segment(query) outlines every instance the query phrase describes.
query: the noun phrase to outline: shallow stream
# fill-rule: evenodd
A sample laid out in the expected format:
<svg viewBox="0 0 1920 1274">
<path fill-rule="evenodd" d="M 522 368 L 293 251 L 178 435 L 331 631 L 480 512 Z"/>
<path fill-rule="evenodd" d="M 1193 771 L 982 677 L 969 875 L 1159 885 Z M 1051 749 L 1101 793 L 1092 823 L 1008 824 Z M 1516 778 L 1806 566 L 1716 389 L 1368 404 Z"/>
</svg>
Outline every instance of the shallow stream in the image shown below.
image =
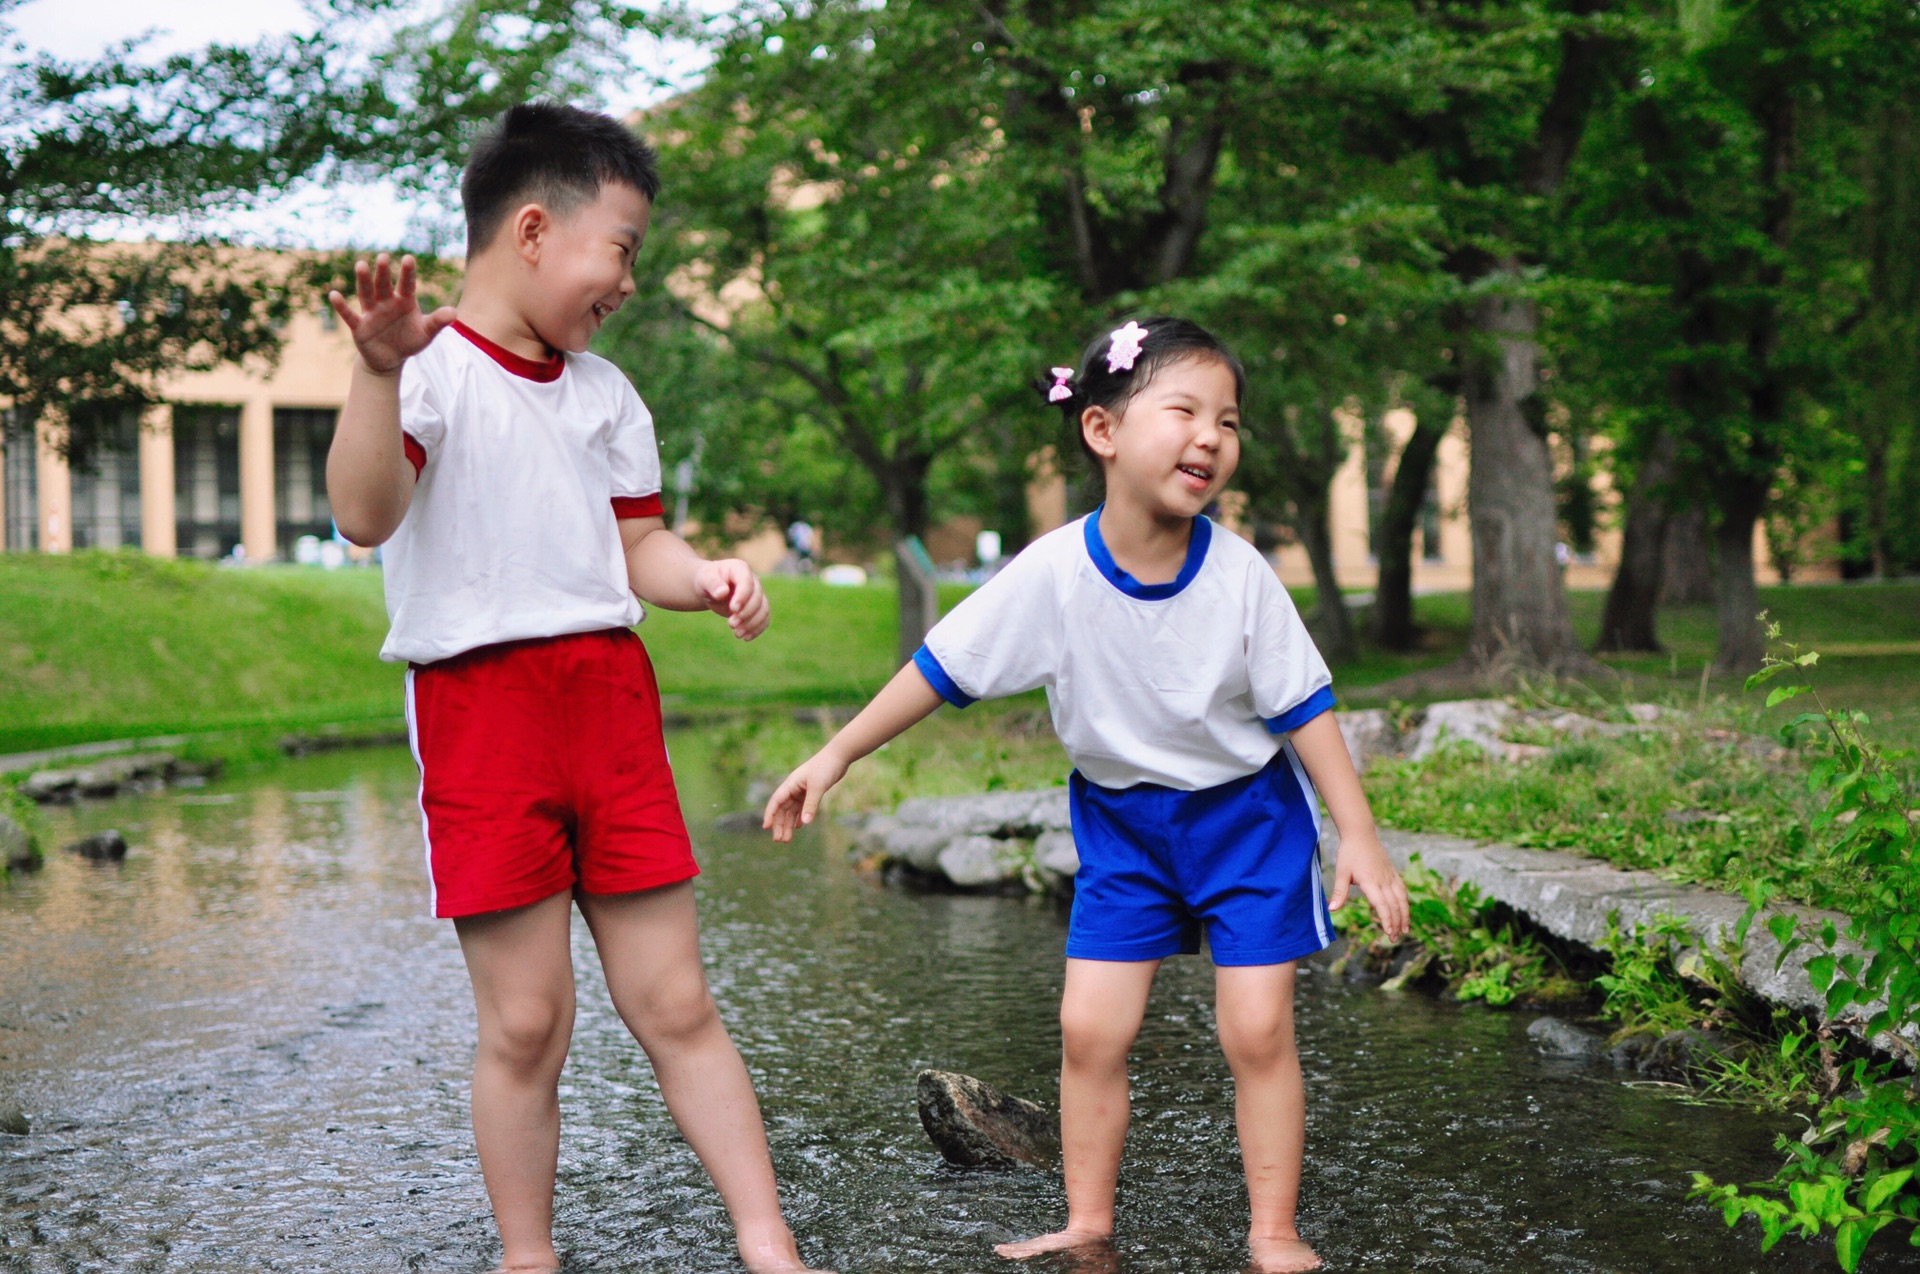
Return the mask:
<svg viewBox="0 0 1920 1274">
<path fill-rule="evenodd" d="M 124 864 L 95 864 L 55 852 L 43 871 L 0 888 L 0 1103 L 17 1102 L 33 1125 L 27 1137 L 0 1136 L 0 1271 L 171 1270 L 485 1271 L 496 1248 L 465 1111 L 473 1016 L 452 927 L 428 918 L 413 770 L 404 752 L 310 758 L 249 780 L 54 813 L 55 843 L 113 825 L 135 846 Z M 809 1256 L 845 1271 L 1005 1271 L 989 1244 L 1052 1226 L 1063 1217 L 1059 1181 L 1040 1172 L 962 1173 L 944 1167 L 916 1121 L 913 1080 L 924 1066 L 964 1070 L 1019 1094 L 1052 1099 L 1064 917 L 1044 903 L 901 893 L 854 874 L 829 834 L 787 848 L 704 830 L 728 805 L 691 736 L 675 743 L 704 873 L 700 886 L 707 957 L 719 1001 L 760 1087 L 791 1219 Z M 1301 980 L 1299 1017 L 1312 1120 L 1301 1226 L 1335 1270 L 1560 1271 L 1811 1271 L 1832 1269 L 1830 1249 L 1791 1242 L 1764 1258 L 1753 1232 L 1685 1199 L 1690 1169 L 1744 1181 L 1771 1174 L 1773 1133 L 1790 1124 L 1623 1083 L 1612 1070 L 1542 1061 L 1526 1046 L 1526 1017 L 1345 984 L 1315 970 Z M 719 1202 L 665 1114 L 646 1064 L 607 1004 L 592 948 L 576 924 L 580 1014 L 566 1075 L 558 1234 L 570 1271 L 725 1271 L 737 1269 Z M 1184 1274 L 1240 1271 L 1245 1210 L 1225 1067 L 1211 1038 L 1210 969 L 1189 958 L 1164 970 L 1135 1059 L 1136 1116 L 1122 1187 L 1117 1272 Z M 1866 1269 L 1920 1269 L 1902 1245 L 1889 1245 Z"/>
</svg>

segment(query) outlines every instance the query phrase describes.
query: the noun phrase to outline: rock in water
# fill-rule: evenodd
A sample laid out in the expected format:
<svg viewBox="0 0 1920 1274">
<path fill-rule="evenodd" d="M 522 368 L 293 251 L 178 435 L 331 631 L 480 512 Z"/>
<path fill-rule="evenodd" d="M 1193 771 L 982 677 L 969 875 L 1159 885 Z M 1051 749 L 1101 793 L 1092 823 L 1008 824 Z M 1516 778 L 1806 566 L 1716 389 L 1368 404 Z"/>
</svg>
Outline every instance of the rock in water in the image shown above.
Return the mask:
<svg viewBox="0 0 1920 1274">
<path fill-rule="evenodd" d="M 1575 1058 L 1599 1057 L 1607 1054 L 1609 1046 L 1604 1037 L 1558 1018 L 1548 1016 L 1536 1019 L 1528 1026 L 1527 1033 L 1537 1051 L 1547 1056 Z"/>
<path fill-rule="evenodd" d="M 4 1100 L 0 1100 L 0 1134 L 25 1137 L 30 1134 L 30 1124 L 25 1114 L 17 1104 Z"/>
<path fill-rule="evenodd" d="M 947 1161 L 962 1167 L 1010 1167 L 1018 1163 L 1049 1169 L 1056 1166 L 1059 1156 L 1058 1122 L 1037 1104 L 1007 1095 L 968 1075 L 927 1069 L 918 1076 L 917 1093 L 920 1118 L 928 1134 Z"/>
<path fill-rule="evenodd" d="M 91 860 L 102 861 L 117 861 L 123 859 L 128 851 L 128 844 L 124 836 L 118 830 L 106 830 L 67 845 L 65 850 Z"/>
<path fill-rule="evenodd" d="M 4 812 L 0 812 L 0 868 L 30 869 L 39 865 L 40 857 L 34 838 L 26 828 Z"/>
</svg>

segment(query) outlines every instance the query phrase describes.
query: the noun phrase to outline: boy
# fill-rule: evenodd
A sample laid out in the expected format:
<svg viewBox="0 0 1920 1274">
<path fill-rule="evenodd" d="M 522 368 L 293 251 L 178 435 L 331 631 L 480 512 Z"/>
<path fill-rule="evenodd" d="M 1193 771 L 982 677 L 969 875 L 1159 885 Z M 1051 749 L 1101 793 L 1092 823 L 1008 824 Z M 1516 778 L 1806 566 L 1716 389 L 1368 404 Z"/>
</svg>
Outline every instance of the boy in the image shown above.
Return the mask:
<svg viewBox="0 0 1920 1274">
<path fill-rule="evenodd" d="M 701 967 L 691 878 L 697 873 L 664 750 L 657 688 L 646 652 L 631 630 L 646 603 L 678 610 L 712 609 L 745 641 L 767 626 L 768 600 L 743 561 L 705 561 L 664 527 L 652 418 L 621 372 L 585 349 L 602 322 L 634 292 L 632 272 L 659 186 L 653 151 L 614 119 L 558 104 L 516 105 L 474 147 L 461 185 L 469 253 L 460 306 L 420 313 L 412 258 L 356 264 L 357 310 L 336 291 L 328 299 L 355 339 L 359 357 L 328 461 L 328 491 L 341 533 L 359 545 L 383 544 L 391 629 L 381 656 L 408 663 L 407 702 L 436 915 L 453 918 L 474 989 L 480 1030 L 471 1103 L 478 1151 L 509 1271 L 557 1269 L 551 1217 L 560 1128 L 557 1087 L 573 1024 L 570 906 L 577 901 L 596 942 L 615 1007 L 649 1056 L 670 1112 L 716 1184 L 735 1224 L 740 1255 L 753 1272 L 804 1270 L 780 1211 L 765 1134 L 749 1076 L 718 1016 Z"/>
</svg>

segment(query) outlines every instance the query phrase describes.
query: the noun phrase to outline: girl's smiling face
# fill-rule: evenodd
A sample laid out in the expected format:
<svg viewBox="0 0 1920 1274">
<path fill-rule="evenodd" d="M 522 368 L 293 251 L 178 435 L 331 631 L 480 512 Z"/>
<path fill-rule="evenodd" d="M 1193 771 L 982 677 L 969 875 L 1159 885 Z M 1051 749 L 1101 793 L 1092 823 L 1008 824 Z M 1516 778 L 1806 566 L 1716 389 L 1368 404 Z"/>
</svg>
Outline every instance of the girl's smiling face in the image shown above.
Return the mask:
<svg viewBox="0 0 1920 1274">
<path fill-rule="evenodd" d="M 1118 413 L 1095 405 L 1082 414 L 1083 437 L 1104 467 L 1109 500 L 1132 502 L 1155 517 L 1196 517 L 1218 497 L 1236 469 L 1240 452 L 1240 417 L 1236 379 L 1232 369 L 1218 358 L 1199 354 L 1161 367 Z"/>
</svg>

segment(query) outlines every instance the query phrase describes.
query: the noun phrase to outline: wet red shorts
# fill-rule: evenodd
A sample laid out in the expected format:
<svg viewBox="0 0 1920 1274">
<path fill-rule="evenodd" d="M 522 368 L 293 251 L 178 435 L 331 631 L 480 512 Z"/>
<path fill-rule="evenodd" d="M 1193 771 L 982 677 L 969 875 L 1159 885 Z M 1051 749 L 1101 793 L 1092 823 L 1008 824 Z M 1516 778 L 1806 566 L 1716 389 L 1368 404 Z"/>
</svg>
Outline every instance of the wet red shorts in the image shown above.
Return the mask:
<svg viewBox="0 0 1920 1274">
<path fill-rule="evenodd" d="M 647 652 L 632 631 L 619 629 L 483 647 L 430 665 L 417 665 L 406 675 L 409 731 L 421 773 L 420 801 L 436 917 L 458 917 L 522 906 L 574 887 L 591 894 L 623 894 L 687 880 L 698 873 L 665 751 L 658 689 Z"/>
</svg>

